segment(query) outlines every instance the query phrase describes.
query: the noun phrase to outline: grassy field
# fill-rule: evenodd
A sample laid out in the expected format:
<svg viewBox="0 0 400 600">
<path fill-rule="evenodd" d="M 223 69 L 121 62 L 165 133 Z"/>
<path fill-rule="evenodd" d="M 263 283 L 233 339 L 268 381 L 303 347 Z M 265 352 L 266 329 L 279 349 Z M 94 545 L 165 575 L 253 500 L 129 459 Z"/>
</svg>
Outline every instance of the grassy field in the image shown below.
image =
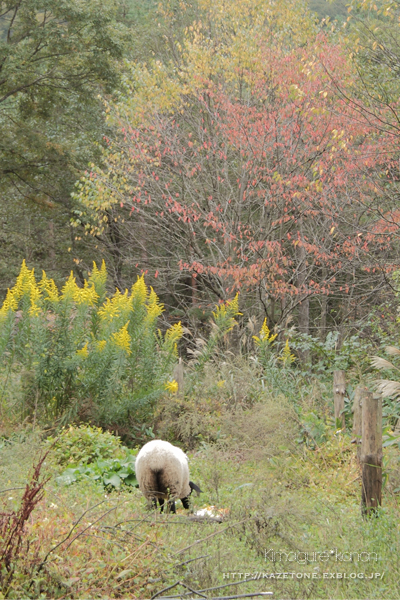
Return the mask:
<svg viewBox="0 0 400 600">
<path fill-rule="evenodd" d="M 130 598 L 143 600 L 168 587 L 180 582 L 213 598 L 259 591 L 272 591 L 274 598 L 380 599 L 400 597 L 398 578 L 400 567 L 399 505 L 396 490 L 398 475 L 398 451 L 385 449 L 385 489 L 383 506 L 377 518 L 362 520 L 360 508 L 360 472 L 349 434 L 336 433 L 326 417 L 323 441 L 317 444 L 305 438 L 305 423 L 313 422 L 316 437 L 318 424 L 309 417 L 326 402 L 323 388 L 314 383 L 303 396 L 300 414 L 285 396 L 266 390 L 251 397 L 252 385 L 241 370 L 236 370 L 234 378 L 217 387 L 211 372 L 207 386 L 203 386 L 203 404 L 195 399 L 187 403 L 186 412 L 168 402 L 160 412 L 158 428 L 171 436 L 172 423 L 177 427 L 174 410 L 183 413 L 186 425 L 191 422 L 183 448 L 189 448 L 191 479 L 202 486 L 203 495 L 193 498 L 192 511 L 213 505 L 215 514 L 223 514 L 222 522 L 196 521 L 180 507 L 177 515 L 159 514 L 149 509 L 138 488 L 112 492 L 88 478 L 68 486 L 56 479 L 65 466 L 57 464 L 51 449 L 42 467 L 42 476 L 51 478 L 44 485 L 45 495 L 27 518 L 19 551 L 13 563 L 13 576 L 8 586 L 3 584 L 2 598 Z M 0 470 L 2 513 L 18 512 L 24 487 L 31 477 L 32 468 L 45 448 L 43 433 L 20 427 L 2 438 Z M 169 596 L 188 593 L 188 589 L 180 585 L 162 595 Z M 232 385 L 236 391 L 236 400 L 232 395 Z"/>
</svg>

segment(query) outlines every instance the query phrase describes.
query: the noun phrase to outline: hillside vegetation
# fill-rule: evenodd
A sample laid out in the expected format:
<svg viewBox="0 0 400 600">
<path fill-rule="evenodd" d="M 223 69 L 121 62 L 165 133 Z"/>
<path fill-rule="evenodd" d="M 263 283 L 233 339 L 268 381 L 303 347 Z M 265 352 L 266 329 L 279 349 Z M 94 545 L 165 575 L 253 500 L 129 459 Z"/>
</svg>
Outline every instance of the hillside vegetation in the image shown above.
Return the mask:
<svg viewBox="0 0 400 600">
<path fill-rule="evenodd" d="M 400 268 L 399 257 L 399 5 L 388 1 L 306 2 L 299 0 L 163 0 L 94 0 L 0 0 L 0 296 L 0 598 L 196 598 L 229 598 L 272 590 L 275 598 L 346 599 L 398 598 L 400 458 L 398 361 Z M 162 515 L 149 508 L 136 485 L 135 458 L 141 445 L 155 438 L 168 440 L 188 453 L 192 480 L 203 490 L 188 511 Z M 383 502 L 370 516 L 361 512 L 361 468 L 352 428 L 355 391 L 359 384 L 383 394 Z M 333 372 L 345 372 L 346 386 L 342 415 L 334 419 Z"/>
</svg>

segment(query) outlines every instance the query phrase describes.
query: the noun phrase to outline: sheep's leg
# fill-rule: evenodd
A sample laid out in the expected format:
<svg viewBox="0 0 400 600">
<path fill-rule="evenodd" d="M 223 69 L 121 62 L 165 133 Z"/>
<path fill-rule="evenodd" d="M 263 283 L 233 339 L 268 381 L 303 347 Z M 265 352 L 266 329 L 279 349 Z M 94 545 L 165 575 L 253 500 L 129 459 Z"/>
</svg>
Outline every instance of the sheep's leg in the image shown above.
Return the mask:
<svg viewBox="0 0 400 600">
<path fill-rule="evenodd" d="M 164 498 L 159 498 L 158 501 L 159 501 L 160 509 L 160 513 L 162 513 L 164 508 Z"/>
<path fill-rule="evenodd" d="M 176 510 L 175 501 L 173 500 L 169 500 L 168 503 L 168 511 L 171 513 L 176 514 Z"/>
<path fill-rule="evenodd" d="M 190 507 L 189 496 L 187 496 L 181 499 L 183 506 L 185 509 L 189 509 Z"/>
</svg>

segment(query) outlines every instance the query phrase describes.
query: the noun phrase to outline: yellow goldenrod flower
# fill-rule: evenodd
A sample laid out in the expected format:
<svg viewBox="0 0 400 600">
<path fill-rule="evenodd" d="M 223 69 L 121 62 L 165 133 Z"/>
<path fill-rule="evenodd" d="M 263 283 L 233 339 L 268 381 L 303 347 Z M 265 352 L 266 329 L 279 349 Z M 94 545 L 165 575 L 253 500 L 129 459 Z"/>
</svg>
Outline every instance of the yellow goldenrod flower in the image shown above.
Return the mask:
<svg viewBox="0 0 400 600">
<path fill-rule="evenodd" d="M 7 291 L 7 294 L 1 310 L 1 314 L 6 315 L 10 309 L 14 311 L 18 309 L 19 300 L 25 295 L 29 295 L 31 303 L 31 306 L 29 310 L 29 315 L 38 315 L 41 309 L 38 303 L 41 297 L 41 292 L 34 275 L 34 269 L 29 270 L 26 265 L 25 260 L 23 260 L 20 272 L 17 278 L 15 286 Z"/>
<path fill-rule="evenodd" d="M 119 313 L 118 309 L 112 301 L 111 301 L 108 297 L 102 307 L 98 310 L 97 314 L 99 315 L 102 320 L 110 320 L 110 321 L 115 317 L 119 316 Z"/>
<path fill-rule="evenodd" d="M 163 304 L 159 302 L 158 297 L 151 286 L 149 297 L 146 308 L 147 310 L 147 315 L 146 320 L 152 322 L 163 312 L 164 308 Z"/>
<path fill-rule="evenodd" d="M 129 320 L 120 330 L 112 335 L 112 339 L 117 346 L 121 348 L 129 354 L 131 354 L 130 343 L 131 345 L 131 337 L 128 332 L 127 328 L 129 324 Z"/>
<path fill-rule="evenodd" d="M 178 323 L 173 325 L 166 331 L 165 336 L 165 340 L 172 344 L 174 344 L 182 338 L 183 334 L 183 326 L 182 328 L 181 322 Z"/>
<path fill-rule="evenodd" d="M 142 277 L 138 277 L 136 283 L 132 286 L 131 290 L 131 294 L 132 302 L 142 304 L 142 305 L 146 302 L 148 293 L 147 287 L 144 280 L 144 275 L 140 276 Z"/>
<path fill-rule="evenodd" d="M 89 284 L 85 279 L 84 287 L 82 288 L 77 287 L 76 291 L 73 298 L 78 305 L 82 305 L 93 306 L 95 305 L 99 297 L 93 284 L 89 285 Z"/>
<path fill-rule="evenodd" d="M 75 353 L 83 358 L 87 358 L 89 354 L 88 347 L 88 342 L 86 342 L 86 344 L 79 350 Z"/>
<path fill-rule="evenodd" d="M 99 296 L 98 295 L 93 284 L 89 285 L 87 281 L 84 282 L 84 287 L 80 289 L 76 282 L 75 278 L 73 274 L 72 270 L 66 283 L 62 289 L 62 293 L 61 298 L 64 300 L 71 300 L 75 302 L 79 305 L 83 305 L 94 306 Z"/>
<path fill-rule="evenodd" d="M 95 287 L 101 287 L 105 286 L 107 279 L 107 272 L 105 262 L 106 261 L 102 260 L 102 264 L 100 270 L 97 267 L 96 263 L 93 261 L 93 267 L 92 272 L 89 278 L 89 283 L 93 283 Z"/>
<path fill-rule="evenodd" d="M 121 314 L 127 316 L 128 316 L 132 307 L 131 300 L 126 289 L 123 295 L 118 289 L 115 293 L 111 299 L 107 298 L 106 302 L 103 305 L 99 310 L 98 313 L 102 320 L 106 320 L 111 321 L 116 318 L 118 318 Z"/>
<path fill-rule="evenodd" d="M 296 357 L 291 353 L 289 344 L 289 340 L 287 338 L 285 345 L 285 346 L 282 351 L 281 356 L 277 358 L 282 361 L 285 364 L 283 365 L 290 364 L 294 361 Z"/>
<path fill-rule="evenodd" d="M 172 380 L 174 381 L 170 381 L 164 384 L 165 389 L 171 393 L 177 393 L 179 388 L 178 384 L 176 380 Z"/>
<path fill-rule="evenodd" d="M 219 305 L 213 313 L 214 320 L 217 326 L 223 328 L 225 334 L 232 330 L 237 323 L 234 316 L 240 315 L 238 303 L 238 294 L 236 294 L 235 298 L 230 301 L 228 301 L 224 304 Z"/>
<path fill-rule="evenodd" d="M 115 300 L 118 305 L 118 307 L 122 316 L 128 317 L 132 309 L 132 299 L 129 295 L 127 290 L 126 288 L 124 294 L 121 294 L 117 289 L 115 295 L 116 300 Z"/>
<path fill-rule="evenodd" d="M 267 325 L 267 319 L 265 318 L 261 329 L 259 333 L 259 337 L 257 336 L 252 336 L 258 346 L 260 346 L 266 343 L 271 344 L 276 339 L 277 335 L 278 334 L 271 334 L 270 330 Z"/>
<path fill-rule="evenodd" d="M 182 338 L 183 332 L 183 328 L 180 321 L 179 323 L 175 324 L 168 329 L 165 334 L 163 346 L 164 351 L 168 352 L 172 352 L 176 356 L 178 356 L 177 342 Z M 159 336 L 160 342 L 162 339 L 161 333 L 159 329 Z"/>
<path fill-rule="evenodd" d="M 41 310 L 41 308 L 37 305 L 33 303 L 30 308 L 28 312 L 30 316 L 37 316 L 40 314 Z"/>
<path fill-rule="evenodd" d="M 215 321 L 217 321 L 220 319 L 221 315 L 222 317 L 226 315 L 227 310 L 226 309 L 226 304 L 221 304 L 221 305 L 216 307 L 216 310 L 212 312 Z"/>
<path fill-rule="evenodd" d="M 8 289 L 7 292 L 6 297 L 0 310 L 0 315 L 3 316 L 7 315 L 7 314 L 10 310 L 13 311 L 17 310 L 18 306 L 18 301 L 14 294 L 13 290 Z"/>
<path fill-rule="evenodd" d="M 38 285 L 37 286 L 35 281 L 35 285 L 32 285 L 30 291 L 30 298 L 32 304 L 41 298 L 41 293 L 39 288 Z"/>
<path fill-rule="evenodd" d="M 34 269 L 30 270 L 26 266 L 25 260 L 23 260 L 20 272 L 17 278 L 16 283 L 13 289 L 14 294 L 17 300 L 26 294 L 30 294 L 32 287 L 36 287 L 36 281 L 34 275 Z"/>
<path fill-rule="evenodd" d="M 62 289 L 62 293 L 61 298 L 64 300 L 75 300 L 76 297 L 80 290 L 76 283 L 75 277 L 73 276 L 73 272 L 71 271 L 70 275 L 67 281 Z"/>
<path fill-rule="evenodd" d="M 242 314 L 239 311 L 239 294 L 237 293 L 234 299 L 231 300 L 226 303 L 227 307 L 227 311 L 234 316 Z"/>
<path fill-rule="evenodd" d="M 57 287 L 55 284 L 53 279 L 49 279 L 44 271 L 42 271 L 42 278 L 38 285 L 42 292 L 47 294 L 45 300 L 49 300 L 51 302 L 59 302 L 59 295 Z"/>
</svg>

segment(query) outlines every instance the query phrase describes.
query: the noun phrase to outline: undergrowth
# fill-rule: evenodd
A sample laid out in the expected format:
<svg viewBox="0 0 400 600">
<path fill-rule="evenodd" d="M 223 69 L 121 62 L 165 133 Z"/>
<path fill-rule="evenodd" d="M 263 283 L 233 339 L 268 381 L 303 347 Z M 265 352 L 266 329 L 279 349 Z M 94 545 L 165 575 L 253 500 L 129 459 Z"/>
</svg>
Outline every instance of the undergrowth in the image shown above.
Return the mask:
<svg viewBox="0 0 400 600">
<path fill-rule="evenodd" d="M 269 396 L 254 402 L 237 404 L 221 413 L 219 439 L 209 443 L 203 439 L 189 455 L 191 478 L 199 483 L 204 492 L 200 498 L 193 498 L 193 511 L 208 506 L 225 515 L 222 523 L 192 520 L 182 508 L 176 516 L 146 511 L 146 502 L 138 490 L 109 492 L 95 481 L 86 479 L 68 485 L 55 478 L 61 467 L 54 459 L 60 447 L 53 448 L 54 456 L 45 460 L 47 473 L 53 477 L 45 486 L 46 494 L 35 506 L 24 527 L 24 542 L 12 583 L 1 593 L 8 598 L 130 598 L 143 600 L 179 581 L 196 590 L 215 588 L 204 594 L 225 595 L 271 590 L 280 598 L 399 598 L 397 579 L 400 552 L 398 496 L 388 484 L 385 489 L 383 506 L 377 519 L 362 519 L 360 508 L 360 473 L 356 458 L 356 450 L 348 434 L 327 427 L 324 441 L 314 446 L 301 442 L 302 424 L 289 401 Z M 9 440 L 2 448 L 2 480 L 8 482 L 4 510 L 18 512 L 24 491 L 13 491 L 30 472 L 31 464 L 26 458 L 17 467 L 13 458 L 26 455 L 27 447 L 40 448 L 44 442 L 27 434 L 26 439 Z M 396 448 L 385 448 L 385 458 L 395 459 Z M 114 460 L 121 448 L 117 440 L 110 460 Z M 271 577 L 272 573 L 295 573 L 285 578 Z M 96 453 L 88 449 L 88 457 L 93 465 Z M 175 593 L 186 593 L 187 589 L 177 585 Z M 32 548 L 35 552 L 35 562 L 29 558 Z M 328 560 L 318 560 L 315 553 L 325 556 Z"/>
<path fill-rule="evenodd" d="M 134 483 L 133 463 L 136 449 L 126 448 L 114 433 L 86 425 L 67 427 L 51 438 L 33 422 L 14 428 L 6 421 L 0 433 L 0 468 L 2 508 L 0 551 L 9 556 L 2 571 L 0 598 L 128 598 L 146 600 L 162 590 L 174 586 L 169 593 L 190 599 L 189 587 L 208 597 L 248 594 L 259 591 L 274 591 L 274 597 L 308 599 L 399 598 L 398 582 L 400 547 L 399 525 L 400 451 L 394 431 L 394 406 L 385 414 L 384 501 L 375 518 L 362 518 L 360 506 L 361 482 L 356 446 L 351 443 L 351 411 L 346 409 L 347 431 L 338 430 L 333 422 L 332 377 L 302 372 L 292 360 L 288 343 L 273 351 L 273 335 L 264 327 L 257 338 L 265 345 L 249 359 L 216 349 L 217 341 L 196 355 L 196 361 L 185 372 L 184 387 L 161 396 L 151 423 L 135 423 L 144 441 L 155 436 L 172 441 L 189 454 L 191 478 L 199 484 L 204 494 L 192 498 L 192 512 L 205 508 L 220 519 L 199 519 L 180 508 L 175 516 L 148 512 L 146 502 Z M 226 308 L 220 314 L 226 332 L 232 327 L 232 316 Z M 49 480 L 45 484 L 35 475 L 39 462 Z M 26 489 L 38 490 L 26 511 Z M 50 451 L 45 460 L 34 460 L 43 449 Z"/>
</svg>

